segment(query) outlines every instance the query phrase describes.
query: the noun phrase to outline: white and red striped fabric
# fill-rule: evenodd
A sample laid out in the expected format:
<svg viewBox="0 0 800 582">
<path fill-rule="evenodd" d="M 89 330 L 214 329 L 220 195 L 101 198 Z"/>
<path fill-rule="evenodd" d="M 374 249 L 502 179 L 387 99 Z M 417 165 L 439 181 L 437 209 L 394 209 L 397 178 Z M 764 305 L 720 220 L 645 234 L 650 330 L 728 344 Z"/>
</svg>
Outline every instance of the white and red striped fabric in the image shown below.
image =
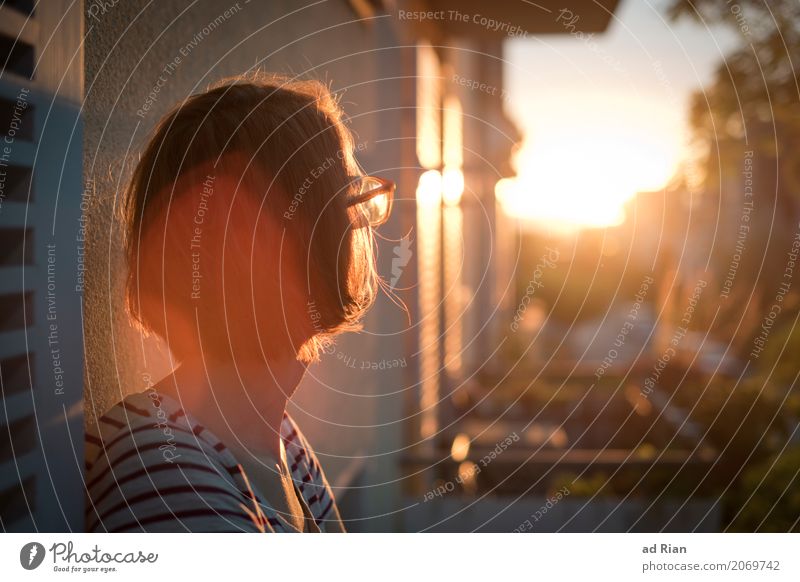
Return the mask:
<svg viewBox="0 0 800 582">
<path fill-rule="evenodd" d="M 98 420 L 98 432 L 87 432 L 86 443 L 87 531 L 112 532 L 218 532 L 222 531 L 271 532 L 296 531 L 284 517 L 271 509 L 245 474 L 244 469 L 224 444 L 188 414 L 172 399 L 153 390 L 126 397 Z M 281 428 L 287 462 L 299 497 L 320 531 L 343 531 L 332 492 L 314 452 L 289 415 L 285 413 Z"/>
</svg>

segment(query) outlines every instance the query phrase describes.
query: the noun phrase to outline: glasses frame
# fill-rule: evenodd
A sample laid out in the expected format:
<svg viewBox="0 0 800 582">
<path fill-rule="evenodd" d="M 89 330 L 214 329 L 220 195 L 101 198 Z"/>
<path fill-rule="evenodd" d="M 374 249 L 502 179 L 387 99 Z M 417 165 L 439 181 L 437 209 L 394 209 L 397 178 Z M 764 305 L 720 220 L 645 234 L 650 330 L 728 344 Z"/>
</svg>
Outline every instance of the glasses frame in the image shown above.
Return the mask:
<svg viewBox="0 0 800 582">
<path fill-rule="evenodd" d="M 348 202 L 347 207 L 353 207 L 368 201 L 380 195 L 385 195 L 387 198 L 387 210 L 385 216 L 380 222 L 372 223 L 366 223 L 373 228 L 383 224 L 387 221 L 391 214 L 393 203 L 394 194 L 396 190 L 396 182 L 375 176 L 362 176 L 351 178 L 355 182 L 360 182 L 366 179 L 371 179 L 380 183 L 377 187 L 353 197 Z"/>
</svg>

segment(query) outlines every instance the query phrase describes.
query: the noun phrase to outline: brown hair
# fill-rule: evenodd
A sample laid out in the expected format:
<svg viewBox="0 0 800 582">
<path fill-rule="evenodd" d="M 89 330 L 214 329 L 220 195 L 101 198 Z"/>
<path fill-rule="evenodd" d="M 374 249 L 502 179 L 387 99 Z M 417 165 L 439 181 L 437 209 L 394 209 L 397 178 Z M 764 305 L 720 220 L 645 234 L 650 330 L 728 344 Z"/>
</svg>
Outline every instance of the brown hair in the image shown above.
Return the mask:
<svg viewBox="0 0 800 582">
<path fill-rule="evenodd" d="M 316 81 L 295 81 L 261 74 L 227 79 L 179 104 L 160 121 L 142 154 L 125 195 L 124 213 L 126 251 L 129 268 L 126 293 L 127 310 L 143 330 L 161 335 L 179 359 L 201 348 L 205 357 L 224 359 L 259 356 L 269 359 L 292 356 L 308 363 L 316 359 L 321 348 L 337 334 L 354 328 L 373 301 L 377 285 L 371 229 L 354 227 L 357 210 L 347 208 L 347 199 L 352 193 L 352 176 L 359 174 L 351 137 L 342 120 L 342 112 L 326 87 Z"/>
</svg>

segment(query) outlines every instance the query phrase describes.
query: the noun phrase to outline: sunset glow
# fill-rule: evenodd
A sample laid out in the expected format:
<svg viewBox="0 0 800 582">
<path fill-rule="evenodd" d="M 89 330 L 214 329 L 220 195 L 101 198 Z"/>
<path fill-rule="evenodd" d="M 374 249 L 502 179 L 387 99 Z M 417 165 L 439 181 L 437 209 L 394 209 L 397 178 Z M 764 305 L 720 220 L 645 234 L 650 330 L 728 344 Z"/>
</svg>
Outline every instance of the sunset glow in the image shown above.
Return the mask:
<svg viewBox="0 0 800 582">
<path fill-rule="evenodd" d="M 610 27 L 604 35 L 592 38 L 592 43 L 581 42 L 577 35 L 555 37 L 539 44 L 520 39 L 507 41 L 506 90 L 504 108 L 521 130 L 523 140 L 515 160 L 516 180 L 501 186 L 502 207 L 512 217 L 521 219 L 521 226 L 554 232 L 573 232 L 581 228 L 603 227 L 618 224 L 624 220 L 624 204 L 638 193 L 662 189 L 683 167 L 691 174 L 697 155 L 689 113 L 691 96 L 698 86 L 711 82 L 711 74 L 721 53 L 735 45 L 735 37 L 716 31 L 713 36 L 701 31 L 694 33 L 688 23 L 680 24 L 693 49 L 690 67 L 684 52 L 676 48 L 674 34 L 647 3 L 622 3 L 621 17 L 629 26 Z M 642 38 L 631 33 L 631 26 L 648 31 L 648 49 L 643 51 Z"/>
<path fill-rule="evenodd" d="M 675 169 L 677 153 L 668 141 L 660 142 L 655 135 L 629 128 L 595 127 L 562 128 L 557 132 L 549 132 L 530 140 L 517 156 L 518 178 L 500 185 L 498 193 L 503 208 L 508 214 L 555 231 L 571 231 L 580 228 L 614 226 L 624 221 L 624 204 L 638 192 L 663 188 Z"/>
</svg>

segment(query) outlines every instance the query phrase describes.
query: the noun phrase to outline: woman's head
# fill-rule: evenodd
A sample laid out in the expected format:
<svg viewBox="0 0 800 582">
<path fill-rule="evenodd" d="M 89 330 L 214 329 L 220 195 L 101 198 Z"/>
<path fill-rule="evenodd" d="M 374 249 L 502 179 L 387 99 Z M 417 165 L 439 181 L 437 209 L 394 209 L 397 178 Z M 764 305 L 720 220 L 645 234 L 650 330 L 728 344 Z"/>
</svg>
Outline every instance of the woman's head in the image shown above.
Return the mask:
<svg viewBox="0 0 800 582">
<path fill-rule="evenodd" d="M 290 82 L 282 78 L 255 76 L 227 80 L 184 101 L 161 120 L 136 166 L 125 200 L 126 251 L 128 260 L 127 303 L 131 315 L 146 330 L 162 336 L 179 359 L 195 356 L 223 360 L 251 358 L 315 360 L 321 347 L 339 332 L 354 329 L 374 299 L 376 284 L 371 230 L 363 227 L 359 209 L 347 205 L 354 195 L 353 176 L 359 175 L 350 134 L 343 125 L 339 107 L 325 87 L 314 81 Z"/>
</svg>

